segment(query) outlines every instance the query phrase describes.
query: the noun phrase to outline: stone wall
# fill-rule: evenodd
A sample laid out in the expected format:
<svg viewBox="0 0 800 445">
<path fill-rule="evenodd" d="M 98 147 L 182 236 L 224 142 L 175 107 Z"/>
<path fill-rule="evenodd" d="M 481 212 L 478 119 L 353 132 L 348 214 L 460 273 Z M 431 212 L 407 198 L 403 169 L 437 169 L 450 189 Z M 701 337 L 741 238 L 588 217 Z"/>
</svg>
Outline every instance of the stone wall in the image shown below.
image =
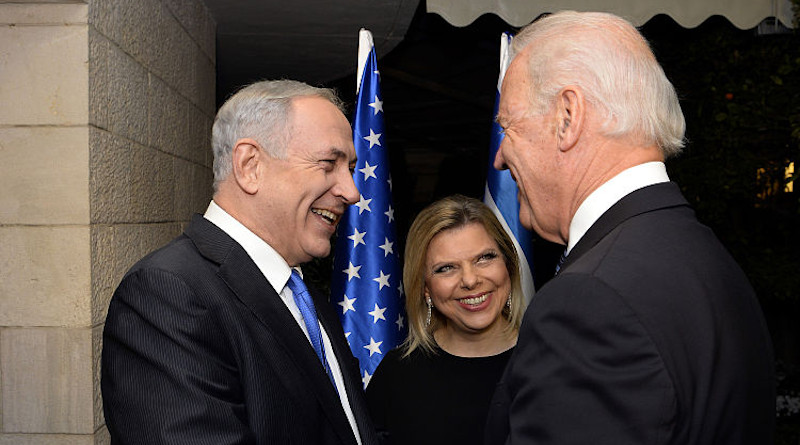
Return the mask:
<svg viewBox="0 0 800 445">
<path fill-rule="evenodd" d="M 215 110 L 215 24 L 200 0 L 93 0 L 86 2 L 4 3 L 0 0 L 0 182 L 0 384 L 0 444 L 81 444 L 108 443 L 99 388 L 99 369 L 103 322 L 110 296 L 126 269 L 142 256 L 177 235 L 193 213 L 204 209 L 211 194 L 210 128 Z"/>
</svg>

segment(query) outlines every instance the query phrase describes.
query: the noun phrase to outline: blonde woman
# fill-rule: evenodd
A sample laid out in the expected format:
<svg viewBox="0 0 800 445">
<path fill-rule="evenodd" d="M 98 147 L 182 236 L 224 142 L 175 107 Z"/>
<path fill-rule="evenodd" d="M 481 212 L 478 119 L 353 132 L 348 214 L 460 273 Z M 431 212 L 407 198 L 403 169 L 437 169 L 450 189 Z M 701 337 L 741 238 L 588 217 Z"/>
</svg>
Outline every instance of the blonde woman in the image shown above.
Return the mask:
<svg viewBox="0 0 800 445">
<path fill-rule="evenodd" d="M 435 202 L 421 212 L 412 225 L 407 240 L 403 278 L 410 329 L 406 342 L 399 348 L 388 353 L 376 371 L 367 388 L 368 403 L 379 433 L 386 444 L 481 444 L 486 417 L 493 392 L 516 343 L 524 299 L 520 292 L 517 255 L 511 240 L 489 208 L 476 199 L 455 195 Z"/>
</svg>

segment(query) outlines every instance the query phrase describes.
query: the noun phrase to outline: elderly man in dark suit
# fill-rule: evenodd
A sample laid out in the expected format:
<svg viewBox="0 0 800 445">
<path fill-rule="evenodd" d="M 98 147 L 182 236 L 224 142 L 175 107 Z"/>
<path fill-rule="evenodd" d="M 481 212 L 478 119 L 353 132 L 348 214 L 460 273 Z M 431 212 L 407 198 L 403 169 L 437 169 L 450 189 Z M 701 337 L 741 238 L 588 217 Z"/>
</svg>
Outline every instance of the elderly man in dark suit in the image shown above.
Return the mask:
<svg viewBox="0 0 800 445">
<path fill-rule="evenodd" d="M 682 149 L 685 124 L 675 92 L 644 39 L 630 23 L 610 14 L 564 12 L 543 18 L 522 30 L 513 42 L 514 57 L 504 79 L 498 117 L 506 135 L 495 160 L 496 168 L 509 168 L 519 187 L 521 221 L 546 239 L 567 245 L 559 273 L 535 295 L 523 319 L 518 344 L 495 394 L 487 428 L 487 444 L 627 444 L 724 445 L 772 443 L 775 408 L 775 384 L 771 343 L 757 299 L 742 271 L 708 228 L 700 224 L 676 184 L 669 181 L 663 160 Z"/>
<path fill-rule="evenodd" d="M 102 390 L 107 426 L 114 444 L 318 444 L 369 445 L 376 441 L 366 409 L 358 367 L 348 347 L 336 315 L 324 297 L 308 290 L 303 283 L 299 265 L 329 253 L 330 239 L 345 208 L 360 197 L 351 176 L 356 159 L 349 123 L 340 109 L 340 102 L 331 91 L 292 81 L 258 82 L 239 91 L 220 108 L 213 127 L 215 194 L 204 216 L 196 215 L 182 235 L 137 263 L 125 276 L 112 298 L 105 327 L 102 363 Z"/>
</svg>

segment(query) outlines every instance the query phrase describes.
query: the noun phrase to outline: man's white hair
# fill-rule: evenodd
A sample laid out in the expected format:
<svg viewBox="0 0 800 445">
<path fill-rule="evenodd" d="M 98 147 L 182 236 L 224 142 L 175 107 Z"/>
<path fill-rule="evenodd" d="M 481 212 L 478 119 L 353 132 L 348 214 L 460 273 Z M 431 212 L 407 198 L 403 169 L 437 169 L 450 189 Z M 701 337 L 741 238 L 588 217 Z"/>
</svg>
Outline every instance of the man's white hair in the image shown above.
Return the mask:
<svg viewBox="0 0 800 445">
<path fill-rule="evenodd" d="M 684 145 L 685 121 L 675 89 L 666 76 L 645 39 L 629 22 L 612 14 L 563 11 L 542 18 L 524 28 L 512 41 L 512 58 L 533 43 L 535 47 L 526 53 L 528 74 L 533 86 L 530 92 L 531 113 L 540 114 L 548 110 L 559 91 L 567 85 L 579 86 L 592 106 L 606 116 L 602 127 L 605 135 L 611 137 L 634 137 L 643 144 L 659 146 L 665 158 L 679 153 Z"/>
</svg>

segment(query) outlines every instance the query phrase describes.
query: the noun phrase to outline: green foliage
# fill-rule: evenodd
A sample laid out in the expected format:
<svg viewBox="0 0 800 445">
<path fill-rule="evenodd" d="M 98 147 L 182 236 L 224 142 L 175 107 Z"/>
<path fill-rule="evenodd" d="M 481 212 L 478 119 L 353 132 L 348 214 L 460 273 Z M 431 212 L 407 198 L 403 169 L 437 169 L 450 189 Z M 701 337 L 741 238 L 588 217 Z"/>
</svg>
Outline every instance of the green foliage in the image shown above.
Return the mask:
<svg viewBox="0 0 800 445">
<path fill-rule="evenodd" d="M 800 156 L 800 35 L 796 32 L 776 35 L 758 36 L 752 31 L 738 30 L 720 18 L 709 20 L 698 29 L 682 31 L 687 45 L 665 45 L 663 54 L 658 54 L 679 93 L 687 123 L 688 144 L 682 155 L 669 163 L 671 175 L 681 186 L 703 222 L 712 227 L 745 270 L 761 299 L 800 300 L 800 189 L 786 194 L 783 189 L 798 175 Z M 786 180 L 786 169 L 790 162 L 796 162 L 794 175 Z"/>
</svg>

